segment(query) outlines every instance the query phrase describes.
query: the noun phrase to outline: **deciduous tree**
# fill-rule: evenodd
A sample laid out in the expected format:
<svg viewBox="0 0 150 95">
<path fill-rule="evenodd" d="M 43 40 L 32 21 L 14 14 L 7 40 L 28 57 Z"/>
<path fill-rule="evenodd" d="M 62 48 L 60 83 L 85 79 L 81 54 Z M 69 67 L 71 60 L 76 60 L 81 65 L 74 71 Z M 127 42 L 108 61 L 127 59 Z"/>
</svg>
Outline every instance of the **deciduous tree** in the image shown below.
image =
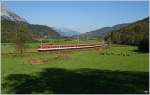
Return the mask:
<svg viewBox="0 0 150 95">
<path fill-rule="evenodd" d="M 14 36 L 12 37 L 13 39 L 14 44 L 16 51 L 17 55 L 22 55 L 24 51 L 27 46 L 27 42 L 28 44 L 33 38 L 32 33 L 27 29 L 25 25 L 21 24 L 19 24 L 17 28 L 17 31 L 13 33 L 15 34 L 11 36 Z"/>
</svg>

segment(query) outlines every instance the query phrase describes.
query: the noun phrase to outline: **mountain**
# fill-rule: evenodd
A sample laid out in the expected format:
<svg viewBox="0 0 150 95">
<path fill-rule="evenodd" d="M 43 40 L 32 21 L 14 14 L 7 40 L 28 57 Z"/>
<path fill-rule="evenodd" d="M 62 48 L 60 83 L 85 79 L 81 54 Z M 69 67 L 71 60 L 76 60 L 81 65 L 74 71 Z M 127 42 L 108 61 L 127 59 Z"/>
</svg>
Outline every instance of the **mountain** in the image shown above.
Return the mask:
<svg viewBox="0 0 150 95">
<path fill-rule="evenodd" d="M 108 38 L 111 39 L 112 42 L 118 44 L 122 44 L 135 45 L 139 45 L 140 42 L 145 39 L 149 39 L 149 17 L 148 17 L 146 18 L 145 18 L 141 20 L 134 22 L 128 25 L 128 26 L 115 31 L 113 31 L 107 36 L 106 37 L 107 40 Z"/>
<path fill-rule="evenodd" d="M 49 38 L 55 38 L 60 37 L 59 33 L 58 33 L 50 27 L 43 25 L 32 24 L 21 22 L 12 21 L 8 20 L 4 19 L 6 20 L 2 19 L 4 20 L 1 20 L 1 34 L 2 42 L 11 42 L 11 39 L 10 39 L 12 35 L 11 35 L 12 33 L 17 31 L 17 28 L 20 23 L 25 25 L 30 32 L 32 32 L 32 33 L 34 36 L 34 38 L 38 38 L 45 37 L 45 36 Z"/>
<path fill-rule="evenodd" d="M 12 33 L 17 31 L 17 28 L 19 24 L 21 24 L 25 25 L 28 29 L 29 30 L 31 31 L 35 38 L 39 38 L 43 36 L 46 36 L 50 38 L 55 37 L 60 37 L 59 33 L 58 33 L 50 27 L 43 25 L 32 24 L 28 23 L 25 19 L 19 16 L 5 7 L 1 6 L 2 11 L 1 12 L 1 28 L 2 42 L 11 42 L 11 39 L 10 39 L 12 35 L 11 35 Z"/>
<path fill-rule="evenodd" d="M 29 29 L 31 30 L 34 35 L 38 38 L 42 36 L 46 36 L 48 38 L 55 38 L 60 37 L 60 34 L 52 28 L 48 26 L 35 24 L 28 24 Z"/>
<path fill-rule="evenodd" d="M 126 23 L 122 24 L 118 24 L 111 27 L 105 27 L 95 30 L 81 34 L 80 37 L 85 38 L 89 38 L 100 37 L 104 37 L 106 34 L 115 30 L 117 30 L 121 28 L 125 27 L 129 25 L 129 23 Z"/>
<path fill-rule="evenodd" d="M 66 37 L 71 37 L 75 35 L 79 35 L 80 33 L 76 31 L 66 28 L 59 28 L 53 27 L 54 30 L 58 32 L 61 36 Z"/>
<path fill-rule="evenodd" d="M 25 19 L 19 16 L 13 12 L 9 9 L 2 5 L 1 8 L 1 18 L 2 20 L 5 19 L 12 21 L 16 21 L 27 22 Z"/>
</svg>

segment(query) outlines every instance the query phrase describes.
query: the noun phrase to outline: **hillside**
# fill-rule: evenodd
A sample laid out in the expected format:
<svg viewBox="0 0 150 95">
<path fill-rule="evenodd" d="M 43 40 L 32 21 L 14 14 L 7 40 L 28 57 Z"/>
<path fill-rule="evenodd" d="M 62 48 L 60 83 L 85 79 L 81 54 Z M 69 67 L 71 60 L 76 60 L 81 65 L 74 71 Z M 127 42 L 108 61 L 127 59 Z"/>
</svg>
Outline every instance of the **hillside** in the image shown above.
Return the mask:
<svg viewBox="0 0 150 95">
<path fill-rule="evenodd" d="M 106 34 L 115 30 L 117 30 L 121 28 L 125 27 L 129 24 L 127 23 L 123 24 L 121 24 L 115 25 L 111 27 L 105 27 L 95 30 L 81 34 L 80 37 L 84 38 L 88 38 L 101 37 L 103 38 Z"/>
<path fill-rule="evenodd" d="M 47 26 L 41 25 L 36 25 L 23 22 L 9 21 L 11 20 L 2 19 L 1 22 L 1 34 L 2 42 L 11 42 L 11 39 L 12 33 L 16 32 L 17 27 L 19 23 L 21 23 L 25 25 L 26 25 L 26 26 L 31 33 L 32 31 L 32 35 L 33 34 L 35 38 L 39 38 L 45 36 L 49 37 L 50 38 L 55 37 L 59 37 L 60 35 L 55 31 L 51 28 Z"/>
<path fill-rule="evenodd" d="M 16 30 L 18 26 L 18 24 L 21 24 L 19 23 L 26 25 L 26 27 L 29 28 L 27 29 L 31 31 L 35 38 L 39 38 L 43 36 L 50 37 L 50 38 L 54 37 L 58 37 L 60 36 L 59 33 L 58 33 L 50 27 L 43 25 L 37 25 L 28 23 L 24 18 L 19 16 L 7 8 L 3 6 L 1 6 L 2 11 L 1 12 L 1 32 L 2 42 L 11 42 L 11 38 L 13 37 L 11 37 L 14 32 L 16 32 Z"/>
<path fill-rule="evenodd" d="M 46 36 L 48 38 L 56 38 L 60 36 L 60 34 L 50 27 L 44 25 L 32 24 L 28 24 L 28 26 L 31 31 L 36 37 L 37 38 L 38 38 L 42 36 Z"/>
<path fill-rule="evenodd" d="M 106 38 L 107 40 L 107 38 L 111 38 L 111 39 L 113 43 L 122 44 L 137 45 L 144 39 L 149 38 L 149 17 L 146 18 L 141 20 L 140 20 L 136 22 L 132 23 L 126 27 L 120 29 L 116 31 L 111 32 Z"/>
</svg>

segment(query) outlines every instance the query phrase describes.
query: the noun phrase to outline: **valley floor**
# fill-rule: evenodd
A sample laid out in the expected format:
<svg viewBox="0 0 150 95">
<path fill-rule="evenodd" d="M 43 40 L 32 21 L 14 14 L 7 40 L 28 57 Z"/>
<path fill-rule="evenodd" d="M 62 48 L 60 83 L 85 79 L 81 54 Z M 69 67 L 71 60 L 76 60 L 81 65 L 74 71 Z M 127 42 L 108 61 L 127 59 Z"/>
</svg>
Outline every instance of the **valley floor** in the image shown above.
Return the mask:
<svg viewBox="0 0 150 95">
<path fill-rule="evenodd" d="M 73 50 L 68 50 L 48 52 L 40 53 L 38 52 L 26 54 L 23 56 L 16 56 L 12 54 L 6 54 L 2 55 L 2 61 L 1 59 L 2 69 L 2 93 L 27 93 L 25 94 L 34 93 L 145 93 L 149 88 L 149 64 L 148 53 L 141 53 L 136 51 L 136 47 L 130 46 L 113 45 L 109 48 L 98 48 L 78 50 L 72 51 Z M 34 60 L 42 64 L 27 64 Z"/>
</svg>

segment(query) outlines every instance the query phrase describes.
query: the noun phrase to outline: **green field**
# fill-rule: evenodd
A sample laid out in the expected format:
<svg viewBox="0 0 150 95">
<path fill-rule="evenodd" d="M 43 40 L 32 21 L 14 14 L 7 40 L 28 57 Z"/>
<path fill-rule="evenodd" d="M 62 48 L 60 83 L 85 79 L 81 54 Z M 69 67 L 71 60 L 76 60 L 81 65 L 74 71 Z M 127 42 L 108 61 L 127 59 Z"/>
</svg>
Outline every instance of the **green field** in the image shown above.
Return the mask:
<svg viewBox="0 0 150 95">
<path fill-rule="evenodd" d="M 91 40 L 82 40 L 84 39 L 80 40 L 67 40 L 61 39 L 63 40 L 55 39 L 51 39 L 47 40 L 48 41 L 44 44 L 99 44 L 100 42 L 100 40 L 93 40 L 95 39 Z M 2 54 L 13 53 L 15 52 L 15 49 L 13 44 L 11 43 L 2 43 L 1 48 L 2 46 L 1 50 L 2 48 L 1 52 Z M 28 43 L 27 49 L 26 52 L 37 52 L 37 49 L 40 44 L 40 41 L 36 43 Z"/>
<path fill-rule="evenodd" d="M 143 93 L 149 89 L 149 64 L 148 53 L 141 53 L 136 51 L 137 48 L 133 46 L 113 45 L 109 48 L 98 48 L 78 50 L 72 50 L 56 51 L 41 53 L 36 52 L 34 53 L 28 53 L 23 56 L 17 56 L 13 54 L 5 54 L 9 52 L 5 50 L 13 50 L 11 44 L 6 44 L 2 46 L 2 53 L 3 53 L 1 62 L 2 64 L 2 93 Z M 26 64 L 31 60 L 37 60 L 44 64 Z M 38 43 L 30 44 L 30 49 L 33 50 L 37 47 Z"/>
</svg>

